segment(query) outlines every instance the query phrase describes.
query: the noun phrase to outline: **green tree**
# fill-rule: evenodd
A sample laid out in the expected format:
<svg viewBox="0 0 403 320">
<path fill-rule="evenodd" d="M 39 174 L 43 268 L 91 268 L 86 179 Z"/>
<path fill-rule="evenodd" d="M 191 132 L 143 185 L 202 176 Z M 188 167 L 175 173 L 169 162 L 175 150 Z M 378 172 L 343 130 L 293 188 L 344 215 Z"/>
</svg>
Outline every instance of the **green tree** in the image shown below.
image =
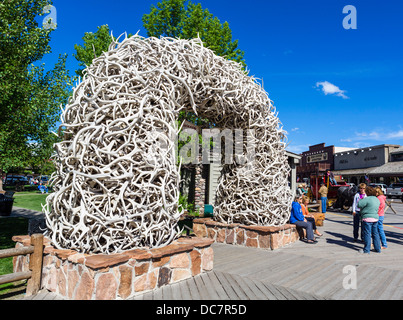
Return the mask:
<svg viewBox="0 0 403 320">
<path fill-rule="evenodd" d="M 55 166 L 53 161 L 51 161 L 51 157 L 54 152 L 53 144 L 59 142 L 60 138 L 53 134 L 49 134 L 40 144 L 36 143 L 32 143 L 30 146 L 30 151 L 31 156 L 28 161 L 28 167 L 36 173 L 44 175 L 49 175 L 55 171 Z"/>
<path fill-rule="evenodd" d="M 113 40 L 117 40 L 111 34 L 110 29 L 108 25 L 101 25 L 95 33 L 91 32 L 86 32 L 82 38 L 84 42 L 82 46 L 77 44 L 74 46 L 76 53 L 72 55 L 78 60 L 80 68 L 76 70 L 76 74 L 81 77 L 83 76 L 83 72 L 86 67 L 87 66 L 91 65 L 93 59 L 100 56 L 104 52 L 108 51 L 109 46 Z"/>
<path fill-rule="evenodd" d="M 34 63 L 40 61 L 46 53 L 50 53 L 49 41 L 52 29 L 42 28 L 35 19 L 44 15 L 43 8 L 52 3 L 47 0 L 9 0 L 0 2 L 0 115 L 0 170 L 8 171 L 10 167 L 25 167 L 32 156 L 32 143 L 48 148 L 47 141 L 49 140 L 50 130 L 54 130 L 60 113 L 59 104 L 65 104 L 70 93 L 70 78 L 66 69 L 66 55 L 60 55 L 58 61 L 52 70 L 46 72 L 44 64 L 35 67 Z"/>
<path fill-rule="evenodd" d="M 103 52 L 107 52 L 111 43 L 118 39 L 112 35 L 108 24 L 97 27 L 96 33 L 90 32 L 86 32 L 82 39 L 84 44 L 80 45 L 76 44 L 74 47 L 77 52 L 72 55 L 78 60 L 80 68 L 75 71 L 78 76 L 83 77 L 83 73 L 84 69 L 92 63 L 93 59 L 99 57 Z M 128 37 L 132 37 L 132 34 L 129 34 Z"/>
<path fill-rule="evenodd" d="M 211 14 L 207 9 L 203 9 L 200 3 L 196 4 L 186 0 L 164 0 L 156 5 L 158 6 L 151 5 L 151 13 L 143 15 L 142 21 L 148 36 L 157 37 L 161 36 L 185 39 L 189 39 L 199 37 L 203 41 L 204 45 L 212 50 L 218 55 L 239 62 L 245 67 L 244 54 L 238 47 L 238 40 L 232 41 L 232 32 L 229 26 L 228 22 L 221 23 L 219 19 Z"/>
</svg>

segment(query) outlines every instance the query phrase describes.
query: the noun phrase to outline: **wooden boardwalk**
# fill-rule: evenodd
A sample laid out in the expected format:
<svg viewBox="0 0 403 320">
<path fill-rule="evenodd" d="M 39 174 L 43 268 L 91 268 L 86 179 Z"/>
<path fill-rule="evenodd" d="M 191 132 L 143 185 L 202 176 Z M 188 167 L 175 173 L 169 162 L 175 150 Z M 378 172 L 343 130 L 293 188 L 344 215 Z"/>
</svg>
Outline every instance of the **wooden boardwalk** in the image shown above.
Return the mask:
<svg viewBox="0 0 403 320">
<path fill-rule="evenodd" d="M 50 292 L 46 290 L 41 290 L 43 291 L 39 291 L 36 295 L 28 296 L 29 297 L 24 297 L 20 300 L 66 300 L 66 299 L 52 292 Z"/>
<path fill-rule="evenodd" d="M 215 299 L 222 300 L 265 299 L 269 300 L 284 299 L 292 300 L 307 299 L 328 299 L 347 300 L 384 299 L 399 300 L 403 299 L 403 229 L 385 226 L 385 231 L 388 241 L 388 248 L 380 253 L 360 254 L 358 251 L 364 244 L 352 242 L 352 215 L 327 212 L 324 226 L 318 228 L 323 235 L 316 244 L 307 244 L 301 241 L 278 250 L 273 251 L 219 244 L 213 244 L 215 257 L 214 262 L 214 271 L 179 283 L 134 297 L 134 299 Z M 355 284 L 349 278 L 352 274 L 352 269 L 356 274 L 356 289 L 343 287 L 343 282 L 348 285 Z"/>
<path fill-rule="evenodd" d="M 133 300 L 317 300 L 321 298 L 312 294 L 275 285 L 250 278 L 248 278 L 226 272 L 212 271 L 187 280 L 183 281 L 132 297 Z"/>
<path fill-rule="evenodd" d="M 196 277 L 138 295 L 129 298 L 136 300 L 264 300 L 291 300 L 338 299 L 345 300 L 384 299 L 399 300 L 403 298 L 403 229 L 385 225 L 385 230 L 388 241 L 388 248 L 380 253 L 373 252 L 369 255 L 357 253 L 363 245 L 352 241 L 352 215 L 327 213 L 324 226 L 318 228 L 323 235 L 316 244 L 308 244 L 301 241 L 274 251 L 219 244 L 214 244 L 214 270 Z M 356 272 L 356 289 L 343 288 L 343 282 L 348 285 L 355 284 L 350 279 L 352 271 Z M 43 299 L 58 299 L 54 295 L 42 296 Z"/>
</svg>

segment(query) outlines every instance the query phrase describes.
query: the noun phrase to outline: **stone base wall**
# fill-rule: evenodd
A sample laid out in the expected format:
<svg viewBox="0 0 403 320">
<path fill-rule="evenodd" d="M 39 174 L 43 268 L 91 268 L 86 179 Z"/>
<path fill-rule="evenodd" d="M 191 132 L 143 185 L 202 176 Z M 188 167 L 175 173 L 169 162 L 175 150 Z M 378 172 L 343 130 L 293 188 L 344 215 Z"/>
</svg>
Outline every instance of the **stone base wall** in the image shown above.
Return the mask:
<svg viewBox="0 0 403 320">
<path fill-rule="evenodd" d="M 219 243 L 224 243 L 234 245 L 274 250 L 296 242 L 300 237 L 296 227 L 294 224 L 287 224 L 280 227 L 248 226 L 240 224 L 226 224 L 213 221 L 211 218 L 193 219 L 193 229 L 197 237 L 203 237 L 211 239 Z"/>
<path fill-rule="evenodd" d="M 151 249 L 135 249 L 116 254 L 84 254 L 71 250 L 66 249 L 62 250 L 56 249 L 52 246 L 49 239 L 45 238 L 41 288 L 51 291 L 68 299 L 79 300 L 108 300 L 125 299 L 136 294 L 189 278 L 204 272 L 212 271 L 214 255 L 211 245 L 213 240 L 193 237 L 183 237 L 163 248 Z M 14 272 L 28 271 L 29 266 L 29 255 L 14 257 Z M 16 243 L 16 247 L 30 246 L 30 236 L 16 236 L 12 238 Z"/>
<path fill-rule="evenodd" d="M 203 176 L 203 170 L 202 159 L 200 155 L 199 159 L 199 163 L 196 167 L 195 180 L 195 202 L 194 200 L 196 212 L 198 210 L 200 215 L 204 214 L 205 192 L 206 184 L 206 180 Z"/>
</svg>

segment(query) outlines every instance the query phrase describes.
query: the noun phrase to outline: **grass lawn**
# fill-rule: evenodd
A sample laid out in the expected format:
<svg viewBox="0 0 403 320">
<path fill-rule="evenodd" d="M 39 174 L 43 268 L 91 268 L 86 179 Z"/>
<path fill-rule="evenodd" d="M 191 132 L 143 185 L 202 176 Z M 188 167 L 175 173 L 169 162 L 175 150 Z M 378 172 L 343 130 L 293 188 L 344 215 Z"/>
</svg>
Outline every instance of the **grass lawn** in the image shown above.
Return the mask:
<svg viewBox="0 0 403 320">
<path fill-rule="evenodd" d="M 24 235 L 28 234 L 28 220 L 24 218 L 0 218 L 0 250 L 4 249 L 13 248 L 15 247 L 15 242 L 11 239 L 15 235 Z M 13 258 L 11 257 L 9 258 L 4 258 L 0 259 L 0 275 L 6 274 L 13 273 Z M 2 299 L 2 296 L 11 290 L 13 291 L 16 289 L 21 288 L 21 282 L 13 284 L 12 283 L 0 285 L 0 299 Z"/>
<path fill-rule="evenodd" d="M 14 194 L 14 199 L 15 197 L 14 203 L 13 205 L 17 207 L 29 209 L 38 211 L 42 211 L 42 207 L 41 204 L 45 204 L 46 196 L 47 198 L 48 194 L 42 194 L 35 191 L 33 192 L 19 192 Z"/>
<path fill-rule="evenodd" d="M 33 185 L 25 185 L 24 187 L 25 191 L 15 192 L 16 186 L 5 186 L 3 190 L 10 191 L 14 192 L 14 201 L 13 206 L 28 209 L 39 211 L 42 211 L 42 207 L 41 204 L 45 204 L 45 199 L 50 194 L 43 194 L 39 191 L 37 186 Z M 50 189 L 48 193 L 52 192 Z"/>
</svg>

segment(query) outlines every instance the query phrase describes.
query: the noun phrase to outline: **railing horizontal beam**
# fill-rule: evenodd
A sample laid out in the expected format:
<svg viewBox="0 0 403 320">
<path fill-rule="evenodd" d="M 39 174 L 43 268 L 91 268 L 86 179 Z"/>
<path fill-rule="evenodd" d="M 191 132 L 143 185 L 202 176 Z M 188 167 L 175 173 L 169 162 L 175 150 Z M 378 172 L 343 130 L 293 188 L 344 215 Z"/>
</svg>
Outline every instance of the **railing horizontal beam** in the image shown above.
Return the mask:
<svg viewBox="0 0 403 320">
<path fill-rule="evenodd" d="M 33 246 L 29 246 L 29 247 L 16 248 L 0 250 L 0 258 L 4 258 L 11 257 L 15 256 L 22 255 L 30 254 L 34 252 L 34 248 Z"/>
<path fill-rule="evenodd" d="M 0 285 L 2 284 L 9 283 L 22 280 L 31 278 L 32 274 L 32 271 L 28 271 L 26 272 L 21 272 L 3 275 L 0 276 Z"/>
</svg>

